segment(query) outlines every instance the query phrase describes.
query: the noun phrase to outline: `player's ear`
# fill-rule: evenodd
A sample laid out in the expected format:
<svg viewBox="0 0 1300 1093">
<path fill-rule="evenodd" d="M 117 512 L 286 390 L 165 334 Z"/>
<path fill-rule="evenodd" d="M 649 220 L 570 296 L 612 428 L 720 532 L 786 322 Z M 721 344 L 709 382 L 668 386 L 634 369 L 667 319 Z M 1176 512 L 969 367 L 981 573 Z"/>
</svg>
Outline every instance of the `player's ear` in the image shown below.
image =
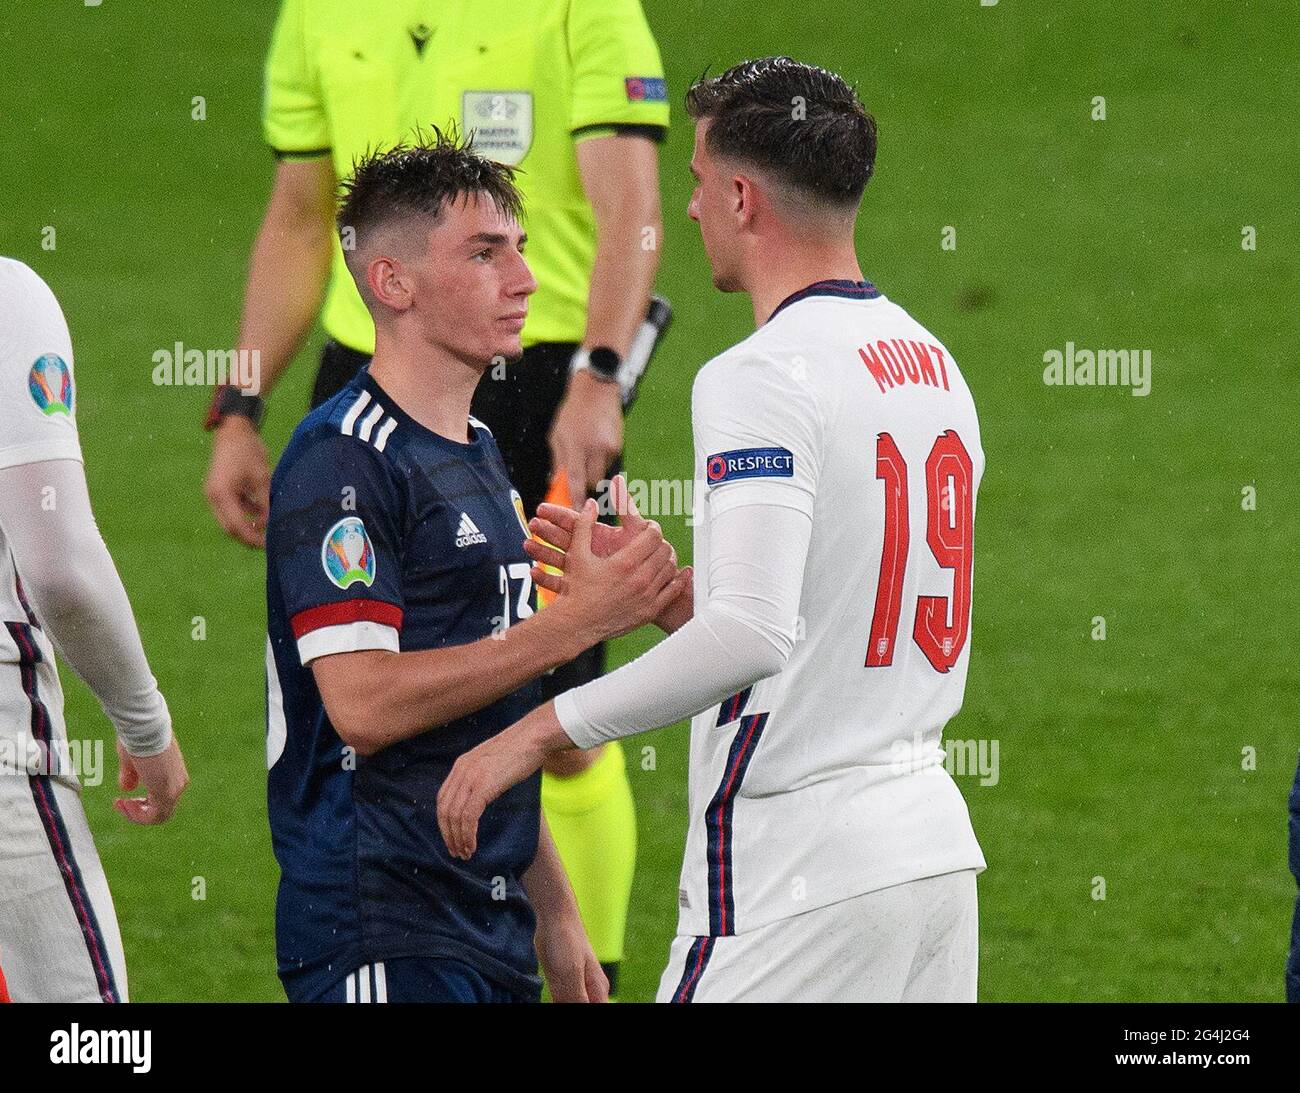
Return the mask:
<svg viewBox="0 0 1300 1093">
<path fill-rule="evenodd" d="M 744 174 L 733 176 L 731 194 L 732 208 L 738 227 L 743 228 L 748 226 L 754 215 L 757 195 L 753 180 Z"/>
<path fill-rule="evenodd" d="M 382 256 L 371 259 L 366 268 L 367 282 L 374 297 L 377 301 L 396 311 L 403 311 L 409 308 L 413 303 L 412 288 L 400 262 L 389 257 Z"/>
</svg>

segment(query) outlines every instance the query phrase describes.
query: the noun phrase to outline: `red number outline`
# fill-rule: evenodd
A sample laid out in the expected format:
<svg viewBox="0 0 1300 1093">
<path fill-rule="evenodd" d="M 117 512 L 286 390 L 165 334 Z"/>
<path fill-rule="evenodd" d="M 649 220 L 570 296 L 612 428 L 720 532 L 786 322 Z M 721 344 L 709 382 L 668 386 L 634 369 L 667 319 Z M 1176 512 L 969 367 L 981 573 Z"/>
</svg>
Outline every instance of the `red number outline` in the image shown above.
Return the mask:
<svg viewBox="0 0 1300 1093">
<path fill-rule="evenodd" d="M 877 479 L 885 482 L 885 510 L 884 537 L 879 578 L 865 667 L 882 667 L 892 665 L 902 604 L 903 581 L 910 541 L 907 468 L 902 455 L 890 433 L 879 433 L 877 440 Z"/>
<path fill-rule="evenodd" d="M 940 567 L 954 571 L 952 596 L 918 595 L 912 637 L 935 671 L 948 673 L 959 657 L 969 636 L 973 575 L 973 461 L 956 431 L 948 429 L 936 439 L 926 460 L 927 544 Z M 877 434 L 877 479 L 885 482 L 885 523 L 880 572 L 865 667 L 886 667 L 892 664 L 897 634 L 910 533 L 907 499 L 907 474 L 905 462 L 890 433 Z"/>
</svg>

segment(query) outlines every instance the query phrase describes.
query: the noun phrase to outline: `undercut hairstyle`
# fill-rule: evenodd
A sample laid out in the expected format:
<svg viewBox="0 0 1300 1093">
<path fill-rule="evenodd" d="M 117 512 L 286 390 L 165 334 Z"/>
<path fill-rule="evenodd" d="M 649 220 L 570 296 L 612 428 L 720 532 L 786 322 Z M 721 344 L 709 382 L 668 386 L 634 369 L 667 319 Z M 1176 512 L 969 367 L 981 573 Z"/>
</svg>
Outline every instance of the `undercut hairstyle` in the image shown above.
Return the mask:
<svg viewBox="0 0 1300 1093">
<path fill-rule="evenodd" d="M 492 201 L 498 210 L 518 222 L 522 219 L 523 199 L 514 181 L 515 171 L 510 167 L 474 153 L 453 128 L 445 132 L 434 126 L 430 135 L 418 130 L 413 140 L 381 150 L 369 151 L 354 161 L 352 173 L 342 184 L 336 223 L 348 259 L 354 250 L 361 251 L 374 232 L 417 217 L 436 224 L 448 205 L 479 194 Z M 355 279 L 366 296 L 363 276 Z M 346 234 L 349 228 L 353 234 L 350 247 Z"/>
<path fill-rule="evenodd" d="M 761 169 L 800 198 L 837 211 L 856 209 L 874 169 L 877 145 L 877 124 L 845 79 L 828 70 L 780 56 L 742 62 L 714 78 L 701 77 L 686 93 L 686 111 L 692 119 L 709 121 L 705 144 L 710 153 Z"/>
</svg>

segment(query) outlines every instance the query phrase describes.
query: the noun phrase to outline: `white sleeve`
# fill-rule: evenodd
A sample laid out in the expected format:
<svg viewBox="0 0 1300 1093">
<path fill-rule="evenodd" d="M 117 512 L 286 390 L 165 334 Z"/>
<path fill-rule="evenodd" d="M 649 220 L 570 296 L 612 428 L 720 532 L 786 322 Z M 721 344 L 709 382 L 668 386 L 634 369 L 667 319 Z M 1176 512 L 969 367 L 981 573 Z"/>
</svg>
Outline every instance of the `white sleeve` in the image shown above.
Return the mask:
<svg viewBox="0 0 1300 1093">
<path fill-rule="evenodd" d="M 72 351 L 68 329 L 60 306 L 45 282 L 28 267 L 11 259 L 0 258 L 0 468 L 43 460 L 82 459 L 76 426 Z"/>
<path fill-rule="evenodd" d="M 805 562 L 811 535 L 811 518 L 794 506 L 757 501 L 731 504 L 710 522 L 709 557 L 696 563 L 706 565 L 707 598 L 689 622 L 641 657 L 607 675 L 556 697 L 555 712 L 564 730 L 578 747 L 589 748 L 613 739 L 667 725 L 700 712 L 782 669 L 793 650 Z"/>
<path fill-rule="evenodd" d="M 823 433 L 822 414 L 807 374 L 813 366 L 798 356 L 787 361 L 745 351 L 743 346 L 707 363 L 695 379 L 692 398 L 692 418 L 697 459 L 703 468 L 702 486 L 713 518 L 733 506 L 758 502 L 793 507 L 811 518 L 819 474 Z"/>
<path fill-rule="evenodd" d="M 149 670 L 127 596 L 94 519 L 87 491 L 75 418 L 72 347 L 66 322 L 54 294 L 37 274 L 20 262 L 0 257 L 0 526 L 36 615 L 62 656 L 95 693 L 128 752 L 141 758 L 162 752 L 171 740 L 171 719 L 165 702 Z"/>
<path fill-rule="evenodd" d="M 128 598 L 94 519 L 81 462 L 63 459 L 0 469 L 0 526 L 37 619 L 62 656 L 96 696 L 129 754 L 142 757 L 158 754 L 171 742 L 171 720 L 167 706 L 149 669 Z"/>
<path fill-rule="evenodd" d="M 709 506 L 708 558 L 696 560 L 696 568 L 705 567 L 705 596 L 696 595 L 695 618 L 642 657 L 606 676 L 556 698 L 555 713 L 571 739 L 582 747 L 668 724 L 704 710 L 784 667 L 793 646 L 820 462 L 823 418 L 807 376 L 808 363 L 797 356 L 785 362 L 742 346 L 709 362 L 696 377 L 691 401 L 696 458 L 703 468 L 703 497 L 697 490 L 697 503 Z"/>
</svg>

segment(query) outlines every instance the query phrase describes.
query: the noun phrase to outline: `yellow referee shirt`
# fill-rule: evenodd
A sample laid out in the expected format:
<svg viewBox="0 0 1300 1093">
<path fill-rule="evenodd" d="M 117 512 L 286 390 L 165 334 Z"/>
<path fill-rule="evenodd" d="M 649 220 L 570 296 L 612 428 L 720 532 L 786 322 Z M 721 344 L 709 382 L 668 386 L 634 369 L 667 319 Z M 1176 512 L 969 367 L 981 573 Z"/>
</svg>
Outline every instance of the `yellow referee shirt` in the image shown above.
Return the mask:
<svg viewBox="0 0 1300 1093">
<path fill-rule="evenodd" d="M 360 153 L 411 136 L 415 126 L 457 124 L 465 134 L 475 130 L 475 150 L 519 168 L 529 236 L 528 261 L 539 283 L 523 335 L 524 345 L 547 341 L 580 341 L 585 331 L 587 295 L 595 249 L 594 219 L 576 167 L 575 141 L 621 124 L 667 128 L 669 114 L 662 62 L 638 0 L 514 0 L 500 5 L 468 0 L 388 0 L 374 5 L 347 0 L 284 0 L 273 34 L 266 70 L 264 129 L 267 141 L 282 156 L 330 153 L 337 177 L 346 177 Z M 327 333 L 341 343 L 369 354 L 374 348 L 373 324 L 345 267 L 337 240 L 322 320 Z"/>
</svg>

